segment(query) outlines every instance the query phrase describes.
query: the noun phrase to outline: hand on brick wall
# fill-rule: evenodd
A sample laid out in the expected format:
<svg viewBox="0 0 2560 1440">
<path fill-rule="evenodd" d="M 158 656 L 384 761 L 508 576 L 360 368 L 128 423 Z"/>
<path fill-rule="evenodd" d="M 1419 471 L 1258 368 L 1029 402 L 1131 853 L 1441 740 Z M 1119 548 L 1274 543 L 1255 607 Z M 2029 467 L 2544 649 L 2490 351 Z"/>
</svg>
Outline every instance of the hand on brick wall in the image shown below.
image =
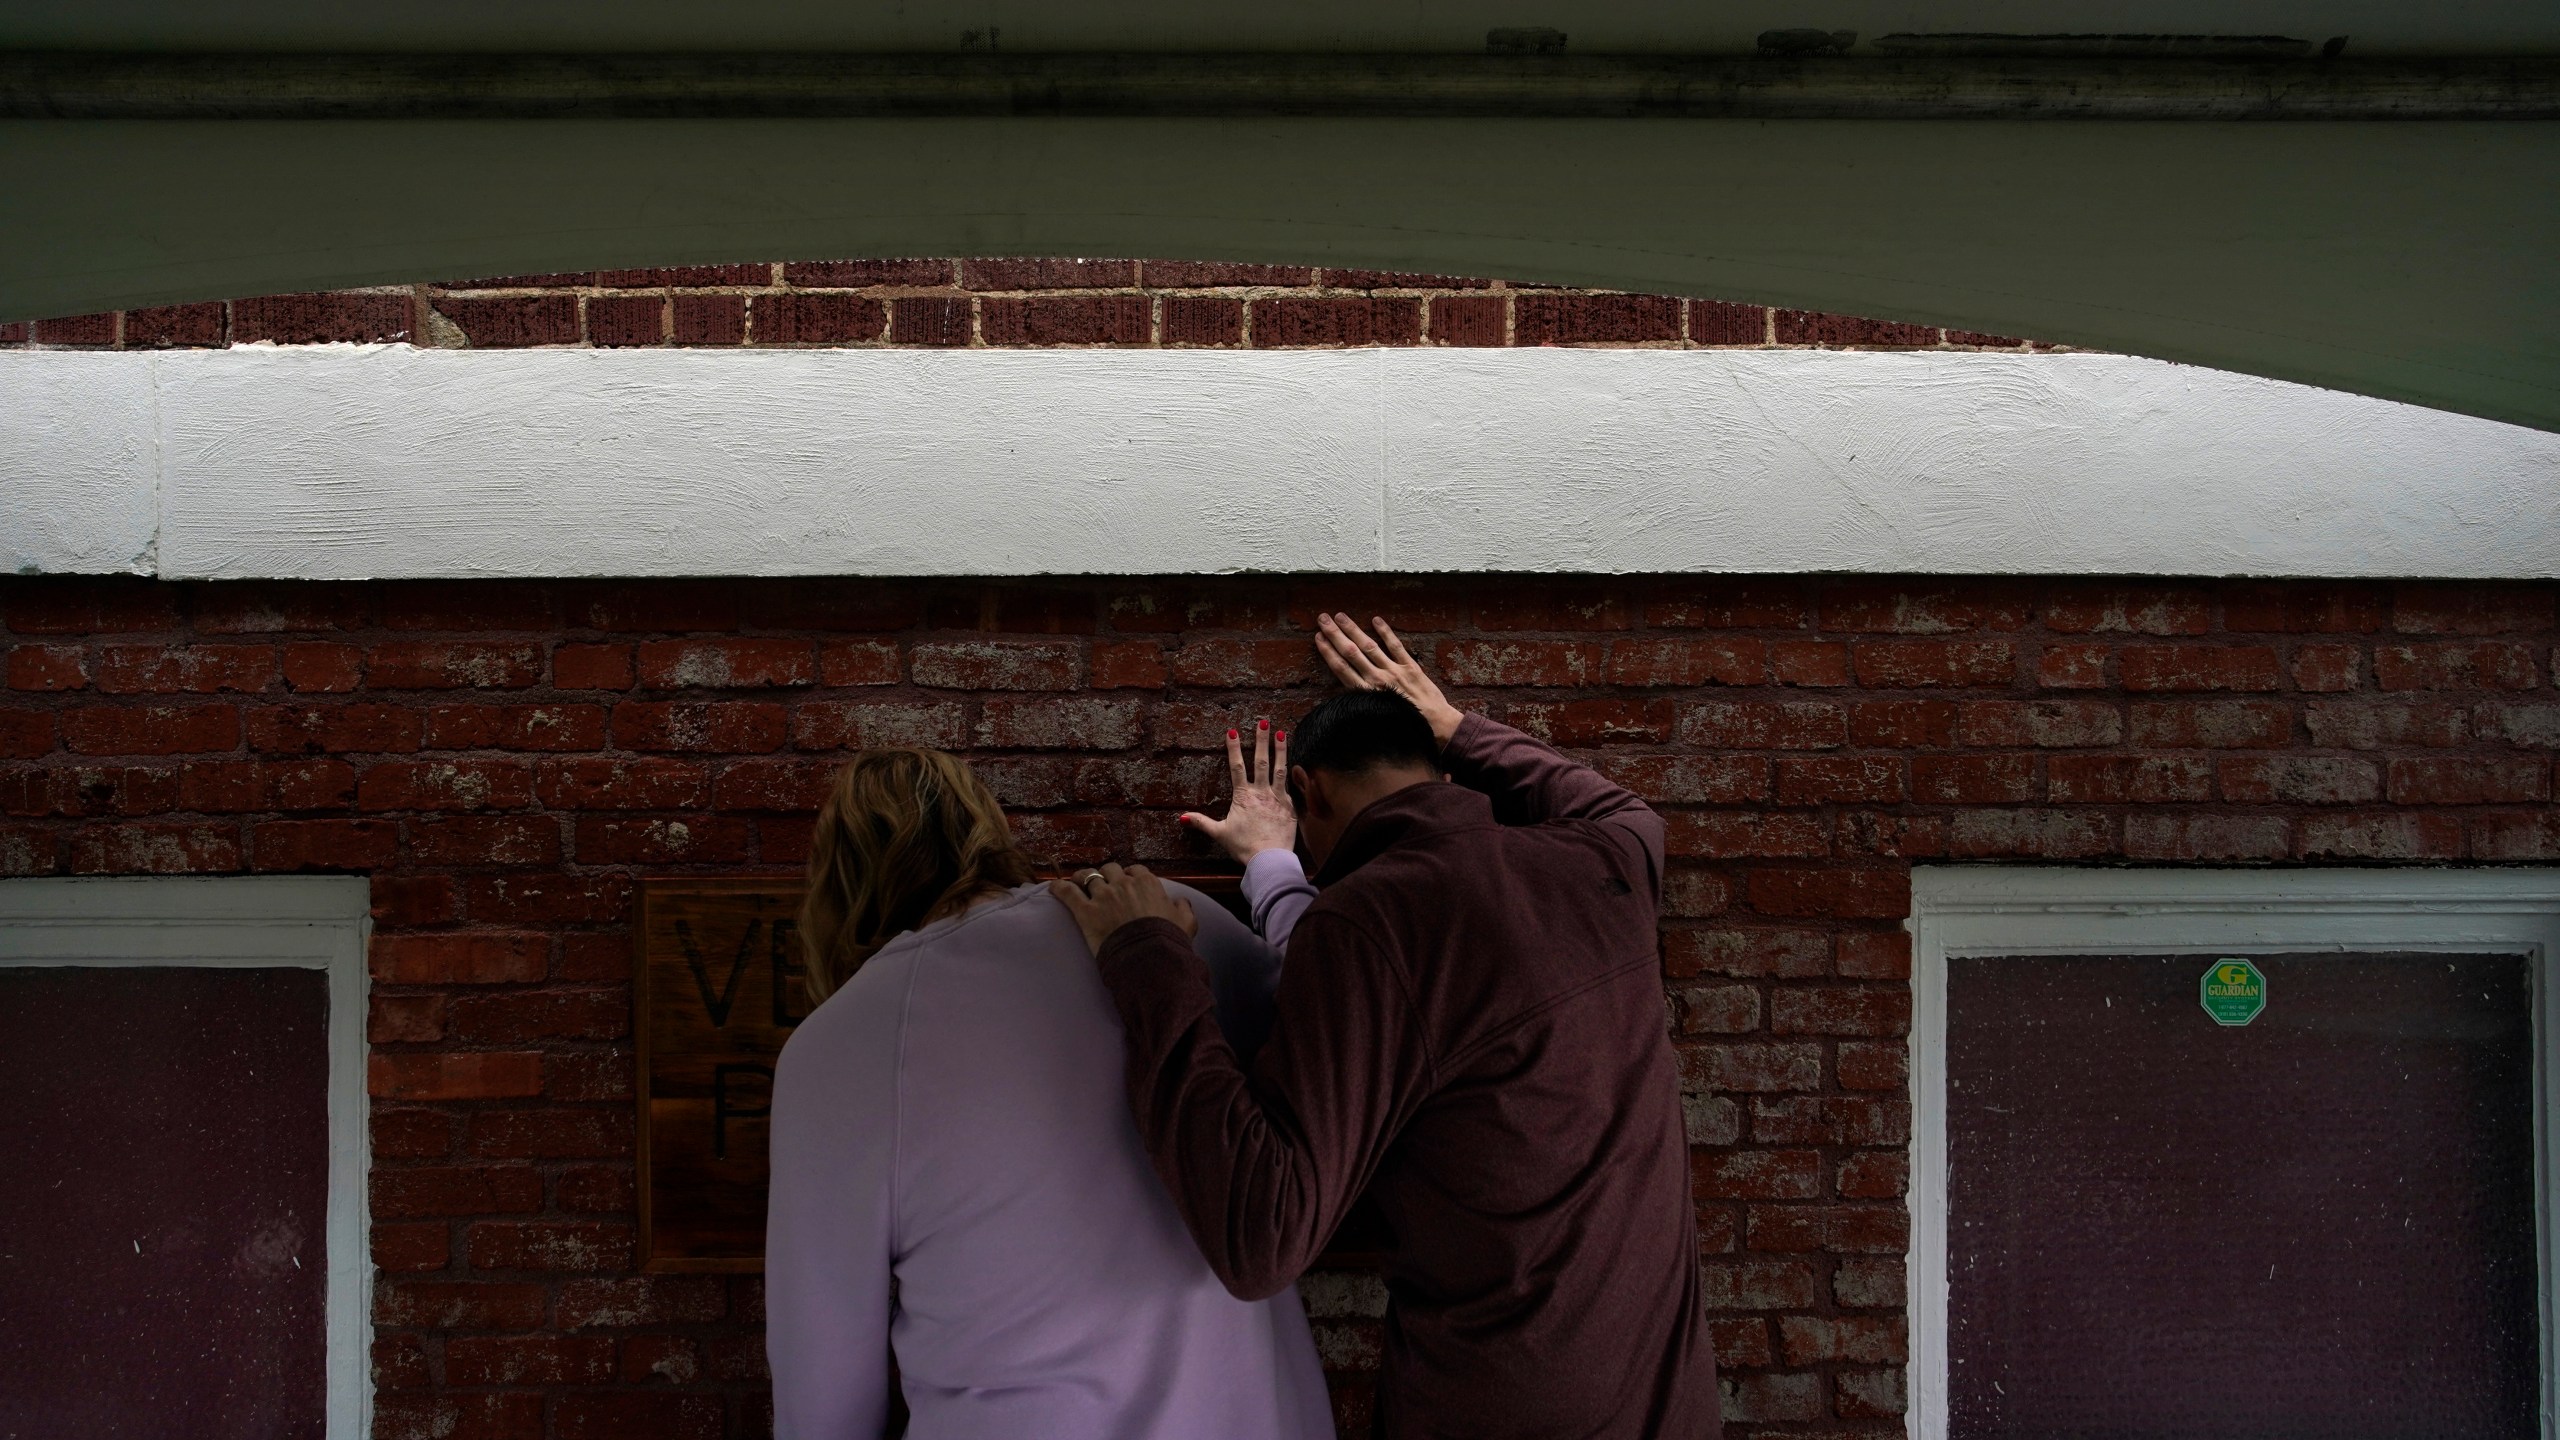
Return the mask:
<svg viewBox="0 0 2560 1440">
<path fill-rule="evenodd" d="M 1199 812 L 1183 812 L 1178 821 L 1210 839 L 1241 864 L 1265 851 L 1293 849 L 1296 837 L 1296 812 L 1287 790 L 1287 732 L 1274 732 L 1267 719 L 1256 723 L 1256 737 L 1251 758 L 1246 755 L 1239 731 L 1228 730 L 1226 746 L 1232 789 L 1226 816 L 1218 820 Z"/>
</svg>

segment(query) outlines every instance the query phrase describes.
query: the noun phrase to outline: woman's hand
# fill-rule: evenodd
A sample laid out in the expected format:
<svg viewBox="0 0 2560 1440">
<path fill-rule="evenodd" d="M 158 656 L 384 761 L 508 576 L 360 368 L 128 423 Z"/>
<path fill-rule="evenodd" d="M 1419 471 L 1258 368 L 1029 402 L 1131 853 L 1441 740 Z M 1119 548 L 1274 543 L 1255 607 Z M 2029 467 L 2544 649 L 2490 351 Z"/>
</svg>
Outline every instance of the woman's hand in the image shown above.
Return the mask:
<svg viewBox="0 0 2560 1440">
<path fill-rule="evenodd" d="M 1413 703 L 1429 724 L 1436 743 L 1445 750 L 1463 719 L 1463 713 L 1448 703 L 1439 687 L 1412 657 L 1383 617 L 1372 617 L 1377 636 L 1375 640 L 1347 614 L 1324 614 L 1319 617 L 1316 645 L 1330 670 L 1348 689 L 1389 689 Z"/>
<path fill-rule="evenodd" d="M 1178 817 L 1180 823 L 1208 837 L 1238 862 L 1248 862 L 1265 850 L 1290 850 L 1296 841 L 1296 814 L 1286 788 L 1287 760 L 1287 732 L 1274 732 L 1266 720 L 1257 722 L 1253 754 L 1246 756 L 1238 730 L 1228 731 L 1227 750 L 1231 774 L 1231 799 L 1224 819 L 1213 819 L 1199 812 L 1186 812 Z"/>
<path fill-rule="evenodd" d="M 1109 936 L 1123 926 L 1149 917 L 1171 920 L 1187 935 L 1197 935 L 1197 919 L 1187 899 L 1170 896 L 1159 879 L 1143 866 L 1124 868 L 1114 863 L 1081 874 L 1076 880 L 1053 880 L 1048 889 L 1076 922 L 1092 952 L 1097 955 Z"/>
</svg>

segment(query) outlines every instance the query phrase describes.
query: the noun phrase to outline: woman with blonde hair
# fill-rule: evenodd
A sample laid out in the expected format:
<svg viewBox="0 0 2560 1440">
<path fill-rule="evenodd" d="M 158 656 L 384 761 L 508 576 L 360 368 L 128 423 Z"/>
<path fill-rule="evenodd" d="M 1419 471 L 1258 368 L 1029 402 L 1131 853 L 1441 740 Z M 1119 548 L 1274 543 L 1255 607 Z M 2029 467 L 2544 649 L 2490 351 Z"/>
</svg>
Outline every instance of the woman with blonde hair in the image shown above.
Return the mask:
<svg viewBox="0 0 2560 1440">
<path fill-rule="evenodd" d="M 779 1058 L 772 1105 L 772 1182 L 765 1272 L 777 1440 L 871 1440 L 887 1432 L 898 1387 L 916 1440 L 1312 1440 L 1333 1435 L 1325 1389 L 1303 1312 L 1292 1290 L 1258 1303 L 1233 1298 L 1201 1257 L 1139 1141 L 1125 1101 L 1122 1028 L 1075 922 L 1038 882 L 991 792 L 961 760 L 933 750 L 865 750 L 841 769 L 818 819 L 801 930 L 814 1008 Z M 1175 886 L 1189 900 L 1228 1037 L 1249 1051 L 1266 1025 L 1279 958 L 1215 902 Z"/>
</svg>

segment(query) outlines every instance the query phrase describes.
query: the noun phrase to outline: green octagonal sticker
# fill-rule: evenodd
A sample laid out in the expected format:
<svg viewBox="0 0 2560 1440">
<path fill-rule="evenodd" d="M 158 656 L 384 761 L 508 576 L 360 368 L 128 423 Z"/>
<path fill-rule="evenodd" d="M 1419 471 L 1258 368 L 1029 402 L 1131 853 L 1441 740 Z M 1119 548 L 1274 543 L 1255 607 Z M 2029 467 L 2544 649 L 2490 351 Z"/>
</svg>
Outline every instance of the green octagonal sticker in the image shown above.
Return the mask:
<svg viewBox="0 0 2560 1440">
<path fill-rule="evenodd" d="M 2266 1006 L 2266 976 L 2246 959 L 2225 958 L 2215 961 L 2200 981 L 2200 999 L 2203 1008 L 2214 1021 L 2225 1026 L 2245 1026 L 2261 1014 Z"/>
</svg>

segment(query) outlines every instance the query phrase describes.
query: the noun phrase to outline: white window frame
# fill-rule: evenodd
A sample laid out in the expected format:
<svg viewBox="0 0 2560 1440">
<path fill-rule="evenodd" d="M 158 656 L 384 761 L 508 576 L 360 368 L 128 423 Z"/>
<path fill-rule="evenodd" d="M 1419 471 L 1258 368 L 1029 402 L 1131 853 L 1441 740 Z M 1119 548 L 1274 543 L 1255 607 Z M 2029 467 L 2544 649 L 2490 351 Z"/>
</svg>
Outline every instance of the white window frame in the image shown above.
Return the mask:
<svg viewBox="0 0 2560 1440">
<path fill-rule="evenodd" d="M 372 1269 L 368 1241 L 369 1101 L 366 1082 L 370 886 L 363 877 L 295 877 L 28 879 L 0 881 L 0 966 L 196 966 L 226 968 L 312 968 L 327 972 L 327 1115 L 329 1154 L 326 1208 L 326 1440 L 366 1440 L 371 1420 Z"/>
<path fill-rule="evenodd" d="M 2560 1352 L 2554 1333 L 2555 1164 L 2551 1124 L 2560 1107 L 2551 1049 L 2560 1032 L 2560 985 L 2552 970 L 2560 951 L 2560 869 L 2115 870 L 1977 866 L 1915 868 L 1913 880 L 1913 1019 L 1910 1079 L 1913 1116 L 1908 1281 L 1910 1434 L 1917 1440 L 1946 1440 L 1949 1428 L 1947 1058 L 1947 962 L 1950 956 L 2155 953 L 2219 954 L 2496 949 L 2530 956 L 2535 1018 L 2536 1164 L 2542 1370 L 2541 1436 L 2559 1440 Z"/>
</svg>

